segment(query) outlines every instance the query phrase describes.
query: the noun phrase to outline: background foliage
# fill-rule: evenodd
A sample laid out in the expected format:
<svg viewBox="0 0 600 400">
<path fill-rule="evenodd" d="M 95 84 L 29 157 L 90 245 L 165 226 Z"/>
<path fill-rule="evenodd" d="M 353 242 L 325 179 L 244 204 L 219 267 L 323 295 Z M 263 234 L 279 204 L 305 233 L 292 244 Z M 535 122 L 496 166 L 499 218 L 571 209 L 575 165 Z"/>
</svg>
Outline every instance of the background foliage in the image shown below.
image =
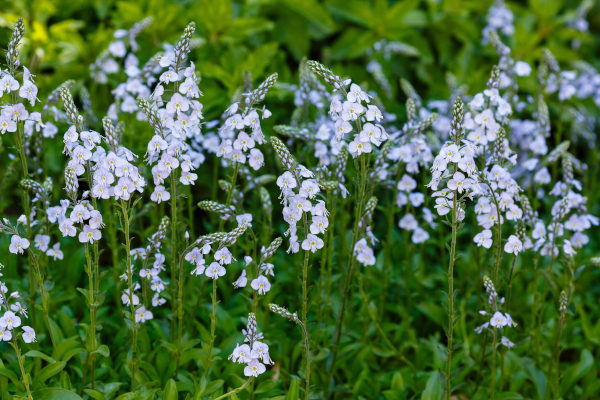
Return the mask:
<svg viewBox="0 0 600 400">
<path fill-rule="evenodd" d="M 98 84 L 91 79 L 89 67 L 112 40 L 114 29 L 127 28 L 145 17 L 154 16 L 154 23 L 138 37 L 140 60 L 147 61 L 164 42 L 175 42 L 189 21 L 197 23 L 197 47 L 191 51 L 201 78 L 205 120 L 217 119 L 243 85 L 243 72 L 249 71 L 255 83 L 278 71 L 280 82 L 298 83 L 298 64 L 305 58 L 319 60 L 341 76 L 350 76 L 363 87 L 377 91 L 388 112 L 396 113 L 404 120 L 406 98 L 399 85 L 400 78 L 411 82 L 423 99 L 447 99 L 450 95 L 449 81 L 474 93 L 483 88 L 498 57 L 492 47 L 481 43 L 481 33 L 491 1 L 467 0 L 412 0 L 398 1 L 324 0 L 173 1 L 161 0 L 116 1 L 94 0 L 5 0 L 0 7 L 0 48 L 6 48 L 14 21 L 23 15 L 27 29 L 22 52 L 25 65 L 31 65 L 42 99 L 68 79 L 90 90 L 94 112 L 101 118 L 111 102 L 110 85 Z M 446 316 L 444 295 L 447 234 L 425 244 L 411 247 L 402 232 L 394 229 L 393 268 L 388 291 L 383 293 L 381 259 L 364 282 L 372 301 L 365 305 L 357 294 L 351 304 L 353 315 L 342 344 L 343 366 L 336 389 L 338 398 L 398 399 L 403 398 L 437 399 L 442 395 L 439 371 L 444 365 L 443 345 Z M 514 58 L 536 65 L 547 48 L 565 68 L 581 58 L 600 69 L 600 5 L 594 2 L 588 14 L 589 32 L 580 32 L 568 26 L 581 2 L 566 0 L 533 0 L 506 3 L 515 15 L 515 33 L 509 44 Z M 228 284 L 218 286 L 225 303 L 218 311 L 217 347 L 222 350 L 217 373 L 209 380 L 191 372 L 168 381 L 172 374 L 168 351 L 160 345 L 168 340 L 157 320 L 140 333 L 141 351 L 147 355 L 145 370 L 148 387 L 147 398 L 163 396 L 173 390 L 203 398 L 243 382 L 238 366 L 224 359 L 239 338 L 240 321 L 247 313 L 246 300 Z M 600 309 L 598 305 L 600 268 L 580 268 L 578 274 L 568 330 L 563 339 L 561 392 L 565 398 L 597 398 L 600 394 Z M 70 289 L 84 286 L 84 256 L 82 247 L 73 245 L 73 251 L 66 250 L 64 262 L 49 272 L 54 305 L 53 316 L 65 339 L 55 353 L 46 376 L 40 373 L 42 355 L 30 354 L 36 360 L 34 390 L 45 385 L 76 389 L 80 366 L 67 361 L 82 354 L 81 341 L 85 309 L 79 293 Z M 482 339 L 472 333 L 482 292 L 479 276 L 485 256 L 472 245 L 469 229 L 462 236 L 457 269 L 457 333 L 459 342 L 456 398 L 486 398 L 479 384 L 487 378 L 478 367 Z M 271 357 L 278 362 L 254 390 L 256 398 L 294 398 L 299 391 L 300 333 L 265 310 L 258 318 L 271 346 Z M 521 294 L 523 317 L 519 319 L 520 338 L 514 351 L 506 353 L 507 392 L 502 399 L 547 398 L 548 388 L 543 363 L 523 356 L 519 348 L 529 346 L 527 310 L 532 305 L 528 287 L 532 274 L 529 257 L 519 261 L 514 291 Z M 114 398 L 127 383 L 125 363 L 128 339 L 116 302 L 107 302 L 99 312 L 107 355 L 97 372 L 103 398 Z M 192 334 L 184 365 L 191 371 L 201 370 L 208 360 L 200 344 L 209 334 L 209 287 L 204 280 L 189 283 L 186 309 Z M 573 137 L 572 151 L 589 166 L 581 180 L 593 215 L 599 215 L 598 144 Z M 19 194 L 4 190 L 15 185 L 20 177 L 8 167 L 12 146 L 4 137 L 0 138 L 0 215 L 13 217 L 21 214 Z M 265 300 L 285 304 L 298 304 L 298 268 L 284 255 L 279 255 L 277 281 Z M 289 121 L 293 99 L 287 90 L 275 90 L 266 101 L 274 115 L 262 128 L 270 135 L 271 125 Z M 0 256 L 11 287 L 29 287 L 16 256 L 7 253 L 8 241 L 6 237 L 0 238 Z M 550 288 L 541 339 L 549 354 L 556 322 L 557 288 Z M 412 361 L 410 366 L 398 359 L 382 342 L 366 314 L 369 307 L 382 315 L 382 327 L 396 346 Z M 47 146 L 46 168 L 56 179 L 55 192 L 62 190 L 61 142 Z M 14 361 L 3 346 L 0 364 L 0 390 L 3 399 L 8 397 Z M 373 57 L 380 60 L 391 86 L 387 93 L 365 68 Z M 126 132 L 124 140 L 135 153 L 144 154 L 149 131 Z M 400 52 L 388 58 L 373 52 L 373 45 L 383 39 L 404 43 Z M 197 209 L 192 214 L 195 234 L 214 230 L 214 222 Z M 328 306 L 329 323 L 322 327 L 324 335 L 332 335 L 340 300 L 335 293 Z M 598 251 L 599 237 L 596 229 L 578 262 L 582 265 Z M 199 182 L 192 195 L 193 203 L 211 196 L 210 182 Z M 329 350 L 325 340 L 313 354 L 317 365 L 325 366 Z M 565 121 L 561 104 L 549 103 L 553 126 Z M 343 258 L 335 261 L 334 285 L 341 282 Z M 150 234 L 153 228 L 137 225 L 135 235 L 141 239 Z M 596 120 L 600 114 L 591 102 L 583 105 Z M 198 173 L 210 176 L 213 161 Z M 535 78 L 522 85 L 534 92 Z M 383 218 L 376 217 L 375 224 L 385 231 Z M 561 142 L 556 135 L 549 139 L 549 147 Z M 118 295 L 105 283 L 107 296 Z M 312 156 L 297 148 L 298 158 Z M 580 45 L 576 51 L 571 44 L 575 39 Z M 132 120 L 130 126 L 145 126 Z"/>
</svg>

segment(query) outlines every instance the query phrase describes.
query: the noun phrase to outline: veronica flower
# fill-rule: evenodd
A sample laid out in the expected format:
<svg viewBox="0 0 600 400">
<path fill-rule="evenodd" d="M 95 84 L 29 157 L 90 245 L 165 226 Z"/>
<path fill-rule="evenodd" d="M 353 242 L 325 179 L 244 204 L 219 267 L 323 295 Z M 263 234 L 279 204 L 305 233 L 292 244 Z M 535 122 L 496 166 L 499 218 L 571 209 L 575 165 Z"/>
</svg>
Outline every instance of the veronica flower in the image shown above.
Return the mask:
<svg viewBox="0 0 600 400">
<path fill-rule="evenodd" d="M 9 251 L 14 254 L 23 254 L 24 250 L 28 249 L 30 244 L 28 240 L 17 235 L 12 235 L 11 240 L 9 247 Z"/>
</svg>

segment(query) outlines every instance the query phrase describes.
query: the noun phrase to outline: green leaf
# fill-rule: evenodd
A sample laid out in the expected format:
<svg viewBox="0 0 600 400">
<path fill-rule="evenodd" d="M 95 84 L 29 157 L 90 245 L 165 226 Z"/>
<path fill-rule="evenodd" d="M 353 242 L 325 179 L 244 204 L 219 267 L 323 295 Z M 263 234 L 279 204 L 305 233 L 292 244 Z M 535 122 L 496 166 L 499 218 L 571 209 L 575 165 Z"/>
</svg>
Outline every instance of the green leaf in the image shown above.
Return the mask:
<svg viewBox="0 0 600 400">
<path fill-rule="evenodd" d="M 90 353 L 92 354 L 97 353 L 107 358 L 110 356 L 110 352 L 109 348 L 105 345 L 101 345 L 94 351 Z"/>
<path fill-rule="evenodd" d="M 404 380 L 400 371 L 396 371 L 393 376 L 392 378 L 391 385 L 391 389 L 394 390 L 402 390 L 404 387 Z"/>
<path fill-rule="evenodd" d="M 32 392 L 32 397 L 36 400 L 82 400 L 82 398 L 73 392 L 66 390 L 58 388 L 46 388 Z"/>
<path fill-rule="evenodd" d="M 8 378 L 19 388 L 21 388 L 18 390 L 24 390 L 24 388 L 22 384 L 16 374 L 12 371 L 4 367 L 0 367 L 0 375 Z"/>
<path fill-rule="evenodd" d="M 57 361 L 53 358 L 40 351 L 36 350 L 31 350 L 24 354 L 25 357 L 40 358 L 44 359 L 46 361 L 51 364 L 56 362 Z"/>
<path fill-rule="evenodd" d="M 581 354 L 580 361 L 576 364 L 569 367 L 566 370 L 561 381 L 561 390 L 563 393 L 567 393 L 568 389 L 574 384 L 582 378 L 593 368 L 594 364 L 594 357 L 588 349 L 584 349 Z"/>
<path fill-rule="evenodd" d="M 207 384 L 205 389 L 202 392 L 202 396 L 206 396 L 212 393 L 213 393 L 221 387 L 223 386 L 224 382 L 223 380 L 217 380 L 211 382 Z"/>
<path fill-rule="evenodd" d="M 437 400 L 441 399 L 443 393 L 442 386 L 440 378 L 440 374 L 437 372 L 432 372 L 427 382 L 424 390 L 421 396 L 421 400 Z"/>
<path fill-rule="evenodd" d="M 291 380 L 289 389 L 286 398 L 286 400 L 298 400 L 299 398 L 299 380 L 294 378 L 291 379 Z"/>
<path fill-rule="evenodd" d="M 178 398 L 178 390 L 175 382 L 173 379 L 169 379 L 167 382 L 163 391 L 163 400 L 177 400 Z"/>
<path fill-rule="evenodd" d="M 97 400 L 104 400 L 106 399 L 104 395 L 100 392 L 96 390 L 90 389 L 84 389 L 84 392 L 89 395 L 92 399 Z"/>
<path fill-rule="evenodd" d="M 524 398 L 521 394 L 514 392 L 501 392 L 503 393 L 499 393 L 496 395 L 496 399 L 501 400 L 520 400 Z"/>
<path fill-rule="evenodd" d="M 57 374 L 65 368 L 66 364 L 63 360 L 55 363 L 48 365 L 40 370 L 35 376 L 34 381 L 34 385 L 38 385 L 42 384 L 48 380 L 48 379 Z"/>
</svg>

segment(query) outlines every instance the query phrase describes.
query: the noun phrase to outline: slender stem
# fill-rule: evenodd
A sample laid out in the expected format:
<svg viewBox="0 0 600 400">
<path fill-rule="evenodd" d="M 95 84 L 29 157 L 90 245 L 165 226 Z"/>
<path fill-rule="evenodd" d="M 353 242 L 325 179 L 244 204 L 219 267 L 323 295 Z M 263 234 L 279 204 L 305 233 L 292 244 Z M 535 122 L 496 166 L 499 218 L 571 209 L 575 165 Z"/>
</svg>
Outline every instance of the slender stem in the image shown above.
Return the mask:
<svg viewBox="0 0 600 400">
<path fill-rule="evenodd" d="M 24 149 L 22 126 L 20 120 L 17 124 L 17 133 L 16 131 L 17 146 L 19 150 L 19 155 L 23 177 L 21 179 L 27 179 L 29 175 L 28 171 L 27 160 Z M 27 237 L 28 239 L 32 239 L 31 219 L 31 214 L 29 202 L 29 195 L 27 189 L 23 188 L 22 193 L 22 199 L 23 207 L 26 219 Z M 29 284 L 31 291 L 29 298 L 30 302 L 30 308 L 32 312 L 32 323 L 35 329 L 36 328 L 35 307 L 35 293 L 33 289 L 34 282 L 34 274 L 31 268 L 28 269 L 29 280 Z M 13 104 L 16 104 L 17 100 L 15 91 L 13 91 L 12 96 Z M 33 253 L 29 251 L 29 256 L 30 264 L 33 264 L 34 260 L 32 258 Z M 14 75 L 14 67 L 11 66 L 11 75 Z M 50 326 L 48 326 L 50 336 L 52 337 Z M 54 340 L 53 343 L 53 348 L 54 347 Z M 46 319 L 48 321 L 47 316 Z"/>
<path fill-rule="evenodd" d="M 336 214 L 338 202 L 337 198 L 334 198 L 332 210 L 330 214 L 330 218 L 331 222 L 328 228 L 329 230 L 328 234 L 329 236 L 328 240 L 327 257 L 327 267 L 326 290 L 326 305 L 330 307 L 331 302 L 330 301 L 332 288 L 331 275 L 332 277 L 334 247 L 335 241 L 334 237 L 335 233 L 335 226 Z"/>
<path fill-rule="evenodd" d="M 398 357 L 402 361 L 409 366 L 412 370 L 416 372 L 414 364 L 407 359 L 405 357 L 398 348 L 394 345 L 385 332 L 381 326 L 379 322 L 379 318 L 376 312 L 372 311 L 369 306 L 369 301 L 366 293 L 364 289 L 363 279 L 361 271 L 358 275 L 359 290 L 363 304 L 365 305 L 372 322 L 379 334 L 386 344 Z"/>
<path fill-rule="evenodd" d="M 30 391 L 29 384 L 29 378 L 28 378 L 24 368 L 23 359 L 23 355 L 22 357 L 21 352 L 16 339 L 16 335 L 14 333 L 12 336 L 13 341 L 12 346 L 16 352 L 19 365 L 22 377 L 22 380 L 27 392 L 28 398 L 29 400 L 33 400 L 33 398 Z"/>
<path fill-rule="evenodd" d="M 300 323 L 301 328 L 303 333 L 304 342 L 304 346 L 306 350 L 307 357 L 306 358 L 306 380 L 305 395 L 305 399 L 308 400 L 310 392 L 309 388 L 310 380 L 310 359 L 309 338 L 305 323 Z"/>
<path fill-rule="evenodd" d="M 302 291 L 303 295 L 302 312 L 302 319 L 303 327 L 305 334 L 304 356 L 305 360 L 306 367 L 305 378 L 305 389 L 306 399 L 309 400 L 310 384 L 310 359 L 309 342 L 308 333 L 306 332 L 307 322 L 308 294 L 307 284 L 308 276 L 308 271 L 309 251 L 305 251 L 302 276 Z M 304 213 L 303 217 L 306 219 L 306 215 Z"/>
<path fill-rule="evenodd" d="M 96 337 L 96 312 L 94 280 L 91 257 L 88 243 L 85 243 L 85 254 L 87 263 L 86 270 L 88 277 L 89 286 L 88 299 L 90 310 L 90 319 L 91 323 L 90 326 L 88 356 L 91 362 L 91 383 L 93 389 L 95 386 L 95 353 L 91 354 L 96 350 L 96 345 L 95 341 Z"/>
<path fill-rule="evenodd" d="M 317 316 L 317 338 L 316 343 L 320 343 L 322 327 L 323 309 L 323 301 L 324 297 L 323 288 L 325 280 L 325 276 L 327 260 L 327 250 L 329 247 L 329 239 L 330 235 L 324 235 L 324 244 L 323 249 L 321 254 L 320 267 L 319 273 L 320 273 L 318 285 Z M 328 191 L 326 204 L 330 207 L 331 201 L 331 193 L 332 192 Z"/>
<path fill-rule="evenodd" d="M 211 326 L 211 336 L 209 344 L 208 353 L 208 363 L 207 367 L 205 371 L 205 376 L 208 378 L 212 364 L 212 352 L 214 344 L 215 337 L 216 323 L 216 309 L 217 305 L 216 294 L 216 278 L 213 278 L 212 291 L 212 303 Z"/>
<path fill-rule="evenodd" d="M 54 349 L 56 347 L 56 343 L 53 332 L 51 328 L 49 317 L 48 308 L 48 296 L 45 289 L 43 284 L 44 280 L 41 274 L 40 268 L 34 253 L 30 247 L 28 250 L 29 257 L 32 262 L 33 260 L 33 270 L 38 283 L 42 299 L 42 309 L 48 329 L 49 335 Z"/>
<path fill-rule="evenodd" d="M 240 392 L 246 388 L 252 380 L 252 378 L 249 378 L 243 385 L 224 394 L 214 399 L 215 400 L 221 400 L 231 396 Z"/>
<path fill-rule="evenodd" d="M 226 207 L 230 207 L 232 200 L 233 192 L 237 179 L 238 173 L 240 168 L 240 164 L 236 162 L 234 168 L 230 183 L 230 188 L 229 186 L 226 202 Z M 219 227 L 219 231 L 222 231 L 224 226 L 224 221 L 222 218 L 220 221 Z"/>
<path fill-rule="evenodd" d="M 490 400 L 494 400 L 495 396 L 495 389 L 496 369 L 496 365 L 497 343 L 497 328 L 494 328 L 493 335 L 492 361 L 491 373 L 490 394 Z"/>
<path fill-rule="evenodd" d="M 454 308 L 453 277 L 453 273 L 455 260 L 457 235 L 457 200 L 458 192 L 454 190 L 452 216 L 452 235 L 450 257 L 448 271 L 448 312 L 449 316 L 448 323 L 447 342 L 446 379 L 445 395 L 447 400 L 449 400 L 451 396 L 451 364 L 453 345 Z"/>
<path fill-rule="evenodd" d="M 533 284 L 533 305 L 531 315 L 531 320 L 530 325 L 533 329 L 531 335 L 533 339 L 531 343 L 536 351 L 534 353 L 534 360 L 537 364 L 539 356 L 539 336 L 536 335 L 537 331 L 537 324 L 536 326 L 537 316 L 540 304 L 538 293 L 538 281 L 540 273 L 539 262 L 539 254 L 536 254 L 534 258 L 534 276 L 532 286 Z"/>
<path fill-rule="evenodd" d="M 177 270 L 178 266 L 177 261 L 177 195 L 175 171 L 172 171 L 170 176 L 171 184 L 171 196 L 170 200 L 171 206 L 171 298 L 172 314 L 173 316 L 177 315 L 177 305 L 175 299 L 177 284 Z M 171 338 L 175 338 L 175 326 L 176 320 L 174 317 L 171 321 Z"/>
<path fill-rule="evenodd" d="M 136 358 L 137 346 L 137 328 L 135 318 L 135 306 L 133 300 L 133 275 L 130 250 L 131 246 L 130 241 L 130 218 L 127 205 L 124 200 L 121 200 L 121 205 L 126 241 L 126 261 L 127 275 L 129 290 L 128 294 L 132 326 L 132 354 L 131 377 L 131 390 L 135 390 L 135 376 L 137 364 Z"/>
<path fill-rule="evenodd" d="M 178 284 L 177 303 L 177 317 L 178 321 L 177 338 L 177 358 L 176 367 L 175 371 L 178 372 L 180 363 L 181 355 L 181 346 L 183 335 L 183 264 L 182 266 L 183 257 L 180 255 L 178 268 L 179 272 Z"/>
<path fill-rule="evenodd" d="M 360 218 L 363 212 L 366 188 L 366 165 L 365 154 L 360 155 L 360 178 L 358 200 L 355 210 L 355 222 L 353 232 L 353 238 L 351 247 L 348 253 L 349 258 L 345 276 L 341 308 L 335 332 L 332 354 L 332 358 L 327 383 L 331 380 L 334 371 L 339 349 L 339 345 L 342 337 L 343 325 L 347 303 L 351 285 L 351 280 L 356 259 L 354 256 L 354 249 L 355 245 L 358 240 Z M 327 385 L 327 396 L 329 389 L 329 384 Z"/>
</svg>

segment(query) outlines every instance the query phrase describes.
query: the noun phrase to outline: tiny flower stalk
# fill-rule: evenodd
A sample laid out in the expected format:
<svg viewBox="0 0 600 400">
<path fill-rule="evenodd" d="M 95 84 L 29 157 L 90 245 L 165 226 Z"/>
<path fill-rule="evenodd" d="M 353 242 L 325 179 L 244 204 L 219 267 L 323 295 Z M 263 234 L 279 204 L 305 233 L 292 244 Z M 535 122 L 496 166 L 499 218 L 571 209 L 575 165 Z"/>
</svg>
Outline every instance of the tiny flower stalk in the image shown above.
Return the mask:
<svg viewBox="0 0 600 400">
<path fill-rule="evenodd" d="M 454 103 L 450 134 L 451 141 L 446 143 L 442 148 L 432 168 L 433 173 L 432 181 L 427 185 L 435 190 L 443 179 L 447 185 L 447 189 L 434 193 L 434 196 L 438 196 L 436 208 L 441 216 L 451 212 L 451 240 L 449 262 L 447 273 L 448 319 L 448 326 L 446 331 L 447 343 L 444 396 L 447 400 L 451 398 L 452 357 L 453 347 L 453 331 L 455 318 L 454 303 L 454 269 L 456 258 L 456 247 L 459 224 L 464 218 L 464 210 L 461 197 L 472 183 L 469 177 L 465 179 L 463 174 L 458 171 L 458 163 L 461 159 L 462 155 L 460 147 L 463 136 L 464 105 L 460 97 L 457 97 Z M 452 176 L 447 168 L 452 164 Z M 451 197 L 451 204 L 447 203 Z"/>
<path fill-rule="evenodd" d="M 548 371 L 548 377 L 553 377 L 552 384 L 553 396 L 556 400 L 560 398 L 560 355 L 561 351 L 560 347 L 560 343 L 566 320 L 567 309 L 569 302 L 569 298 L 571 294 L 571 287 L 569 287 L 568 292 L 562 289 L 559 299 L 559 318 L 557 326 L 556 338 Z"/>
<path fill-rule="evenodd" d="M 18 344 L 16 335 L 13 335 L 13 339 L 11 343 L 10 343 L 16 353 L 19 366 L 22 378 L 22 382 L 25 387 L 27 394 L 29 400 L 34 400 L 30 390 L 30 375 L 25 371 L 24 366 L 24 357 L 21 353 L 21 351 Z"/>
<path fill-rule="evenodd" d="M 6 57 L 9 71 L 11 76 L 15 76 L 19 63 L 19 56 L 18 47 L 25 31 L 25 26 L 22 18 L 18 18 L 14 26 L 10 41 L 8 45 Z M 17 122 L 16 137 L 17 147 L 19 151 L 19 156 L 21 167 L 22 179 L 28 179 L 29 173 L 26 154 L 25 155 L 23 124 L 20 118 Z M 27 238 L 32 239 L 31 212 L 29 194 L 27 190 L 23 188 L 22 195 L 22 201 L 24 213 L 26 220 Z M 32 321 L 34 328 L 36 327 L 35 314 L 35 292 L 31 289 L 30 298 L 30 307 L 32 311 Z M 30 288 L 33 288 L 35 278 L 34 273 L 34 269 L 30 268 L 28 270 Z M 28 252 L 30 265 L 38 265 L 33 252 Z M 16 104 L 18 100 L 17 97 L 17 91 L 12 91 L 11 95 L 12 103 Z M 51 339 L 54 339 L 49 322 L 47 314 L 45 314 L 46 321 Z M 38 281 L 38 285 L 43 286 L 43 282 Z M 54 348 L 55 343 L 52 341 Z M 40 293 L 43 297 L 43 292 Z"/>
<path fill-rule="evenodd" d="M 0 320 L 0 340 L 9 342 L 15 351 L 21 374 L 22 383 L 27 393 L 28 400 L 33 400 L 30 388 L 31 376 L 25 371 L 24 364 L 25 355 L 23 355 L 17 339 L 22 339 L 24 343 L 28 344 L 36 341 L 36 334 L 34 329 L 26 325 L 21 325 L 22 321 L 21 317 L 27 319 L 27 311 L 18 301 L 10 305 L 11 300 L 19 297 L 19 293 L 13 292 L 7 297 L 5 294 L 7 288 L 4 282 L 0 281 L 0 311 L 4 308 L 4 312 Z M 0 270 L 4 269 L 4 265 L 0 263 Z M 16 331 L 20 326 L 21 332 Z M 16 314 L 11 310 L 14 310 L 18 313 Z M 0 272 L 0 277 L 3 275 Z"/>
<path fill-rule="evenodd" d="M 308 352 L 309 346 L 309 337 L 307 332 L 306 327 L 302 321 L 298 317 L 296 313 L 289 312 L 286 308 L 279 306 L 275 304 L 269 304 L 269 309 L 274 313 L 286 319 L 297 324 L 301 327 L 302 332 L 304 341 L 304 346 Z M 308 359 L 306 364 L 305 379 L 306 384 L 305 389 L 305 399 L 308 400 L 310 392 L 309 390 L 310 384 L 310 363 Z"/>
<path fill-rule="evenodd" d="M 128 203 L 121 199 L 120 204 L 122 216 L 121 222 L 124 230 L 125 238 L 126 264 L 126 275 L 128 286 L 128 301 L 130 309 L 130 313 L 129 317 L 131 324 L 132 343 L 131 368 L 131 391 L 135 389 L 136 380 L 135 380 L 137 365 L 137 331 L 136 314 L 134 298 L 133 273 L 132 261 L 131 259 L 130 224 L 133 217 L 129 209 Z"/>
</svg>

